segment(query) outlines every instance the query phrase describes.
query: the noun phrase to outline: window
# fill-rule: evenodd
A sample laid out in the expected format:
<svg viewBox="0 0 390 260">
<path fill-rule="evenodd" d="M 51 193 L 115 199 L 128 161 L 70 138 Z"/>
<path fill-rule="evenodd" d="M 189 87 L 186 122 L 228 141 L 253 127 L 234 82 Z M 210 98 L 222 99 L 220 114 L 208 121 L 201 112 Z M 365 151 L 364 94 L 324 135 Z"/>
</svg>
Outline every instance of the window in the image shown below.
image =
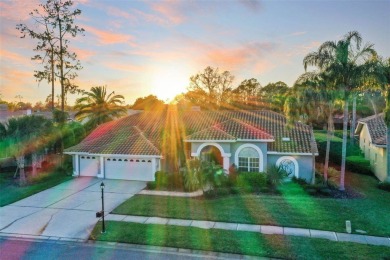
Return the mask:
<svg viewBox="0 0 390 260">
<path fill-rule="evenodd" d="M 260 163 L 259 160 L 259 154 L 254 148 L 248 147 L 241 150 L 238 156 L 238 167 L 240 171 L 247 172 L 259 172 Z"/>
<path fill-rule="evenodd" d="M 282 169 L 286 172 L 288 177 L 292 177 L 295 176 L 295 164 L 292 160 L 288 159 L 284 159 L 280 162 L 279 167 Z"/>
<path fill-rule="evenodd" d="M 283 156 L 279 158 L 278 158 L 276 162 L 276 166 L 279 167 L 285 171 L 289 178 L 296 176 L 295 177 L 299 178 L 299 167 L 298 162 L 296 159 L 296 158 L 289 156 Z"/>
</svg>

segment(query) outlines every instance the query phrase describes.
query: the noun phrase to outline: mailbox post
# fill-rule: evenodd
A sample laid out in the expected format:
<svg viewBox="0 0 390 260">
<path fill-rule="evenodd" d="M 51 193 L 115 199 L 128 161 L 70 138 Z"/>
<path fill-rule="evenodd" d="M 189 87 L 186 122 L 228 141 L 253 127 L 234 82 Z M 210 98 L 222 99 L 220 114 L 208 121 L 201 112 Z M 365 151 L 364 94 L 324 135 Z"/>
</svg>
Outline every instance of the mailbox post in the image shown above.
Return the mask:
<svg viewBox="0 0 390 260">
<path fill-rule="evenodd" d="M 104 212 L 104 190 L 105 186 L 103 182 L 102 182 L 100 186 L 101 190 L 102 207 L 102 212 L 101 210 L 102 216 L 102 231 L 100 232 L 105 233 L 105 227 Z"/>
</svg>

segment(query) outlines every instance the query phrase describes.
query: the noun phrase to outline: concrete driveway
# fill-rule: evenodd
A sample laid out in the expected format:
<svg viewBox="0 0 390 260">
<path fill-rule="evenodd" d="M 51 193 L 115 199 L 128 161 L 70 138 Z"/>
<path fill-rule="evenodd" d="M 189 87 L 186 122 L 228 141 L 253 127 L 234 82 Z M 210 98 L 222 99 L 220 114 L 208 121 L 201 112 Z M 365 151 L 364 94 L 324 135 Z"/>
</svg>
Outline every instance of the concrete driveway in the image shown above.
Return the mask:
<svg viewBox="0 0 390 260">
<path fill-rule="evenodd" d="M 87 239 L 95 224 L 97 223 L 96 212 L 101 210 L 101 192 L 100 185 L 102 180 L 100 179 L 85 177 L 78 177 L 14 203 L 0 208 L 0 232 L 7 233 L 29 235 L 40 235 L 50 237 L 56 237 L 80 239 Z M 136 181 L 112 180 L 103 180 L 105 185 L 105 212 L 107 214 L 123 202 L 137 193 L 145 187 L 146 182 Z"/>
</svg>

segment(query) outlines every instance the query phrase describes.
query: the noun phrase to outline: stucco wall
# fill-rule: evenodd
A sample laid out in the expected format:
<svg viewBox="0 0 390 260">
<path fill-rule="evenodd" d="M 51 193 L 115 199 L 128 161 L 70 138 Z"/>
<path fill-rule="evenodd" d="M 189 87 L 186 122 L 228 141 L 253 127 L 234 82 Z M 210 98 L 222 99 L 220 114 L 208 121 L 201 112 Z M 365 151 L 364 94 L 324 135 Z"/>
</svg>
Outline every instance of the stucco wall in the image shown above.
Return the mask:
<svg viewBox="0 0 390 260">
<path fill-rule="evenodd" d="M 281 157 L 286 156 L 290 156 L 296 159 L 298 166 L 298 177 L 310 181 L 312 177 L 312 170 L 313 168 L 311 155 L 293 155 L 267 154 L 267 143 L 253 142 L 254 143 L 242 142 L 236 142 L 232 143 L 216 143 L 222 147 L 225 153 L 230 153 L 231 155 L 229 159 L 229 166 L 234 163 L 237 167 L 238 163 L 236 160 L 236 154 L 241 146 L 247 144 L 251 144 L 257 147 L 261 150 L 263 156 L 262 167 L 259 167 L 265 171 L 266 171 L 268 167 L 276 164 L 277 160 Z M 191 153 L 196 154 L 199 147 L 204 143 L 191 143 Z"/>
<path fill-rule="evenodd" d="M 273 166 L 271 165 L 276 165 L 277 160 L 281 157 L 285 156 L 289 156 L 295 158 L 298 163 L 298 178 L 300 178 L 304 179 L 308 182 L 310 182 L 312 177 L 312 171 L 313 167 L 312 160 L 312 156 L 310 155 L 286 155 L 272 154 L 268 154 L 268 165 Z"/>
<path fill-rule="evenodd" d="M 372 144 L 371 141 L 369 134 L 368 129 L 366 125 L 363 125 L 363 127 L 360 134 L 360 140 L 359 145 L 364 154 L 365 158 L 370 161 L 371 167 L 374 173 L 378 179 L 382 181 L 386 180 L 386 179 L 388 175 L 386 172 L 387 159 L 386 152 L 386 148 L 384 148 L 378 147 Z"/>
</svg>

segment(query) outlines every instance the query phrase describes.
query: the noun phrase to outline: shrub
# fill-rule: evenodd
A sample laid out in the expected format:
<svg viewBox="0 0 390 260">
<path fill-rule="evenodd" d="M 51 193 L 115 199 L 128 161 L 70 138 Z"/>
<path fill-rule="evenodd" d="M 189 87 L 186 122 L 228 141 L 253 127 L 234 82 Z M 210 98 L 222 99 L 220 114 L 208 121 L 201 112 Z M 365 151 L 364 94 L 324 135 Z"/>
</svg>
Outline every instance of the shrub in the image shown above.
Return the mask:
<svg viewBox="0 0 390 260">
<path fill-rule="evenodd" d="M 368 175 L 373 175 L 370 164 L 370 161 L 366 159 L 361 156 L 348 156 L 346 159 L 346 167 L 350 170 L 357 173 Z"/>
<path fill-rule="evenodd" d="M 382 182 L 378 184 L 378 188 L 386 191 L 390 192 L 390 182 Z"/>
<path fill-rule="evenodd" d="M 286 171 L 280 167 L 277 167 L 275 164 L 267 169 L 267 183 L 273 188 L 275 188 L 282 183 L 283 180 L 287 175 Z"/>
<path fill-rule="evenodd" d="M 155 184 L 157 189 L 167 188 L 168 187 L 169 179 L 168 173 L 161 171 L 157 171 L 155 174 Z"/>
<path fill-rule="evenodd" d="M 194 191 L 199 189 L 200 188 L 199 173 L 193 170 L 187 170 L 183 172 L 184 180 L 184 186 L 186 191 Z"/>
<path fill-rule="evenodd" d="M 236 187 L 243 190 L 245 192 L 259 192 L 261 188 L 263 188 L 267 186 L 267 178 L 266 174 L 257 172 L 243 172 L 238 174 L 236 181 Z"/>
<path fill-rule="evenodd" d="M 155 181 L 151 181 L 153 182 L 147 182 L 147 185 L 146 186 L 148 190 L 155 190 L 157 186 Z"/>
</svg>

